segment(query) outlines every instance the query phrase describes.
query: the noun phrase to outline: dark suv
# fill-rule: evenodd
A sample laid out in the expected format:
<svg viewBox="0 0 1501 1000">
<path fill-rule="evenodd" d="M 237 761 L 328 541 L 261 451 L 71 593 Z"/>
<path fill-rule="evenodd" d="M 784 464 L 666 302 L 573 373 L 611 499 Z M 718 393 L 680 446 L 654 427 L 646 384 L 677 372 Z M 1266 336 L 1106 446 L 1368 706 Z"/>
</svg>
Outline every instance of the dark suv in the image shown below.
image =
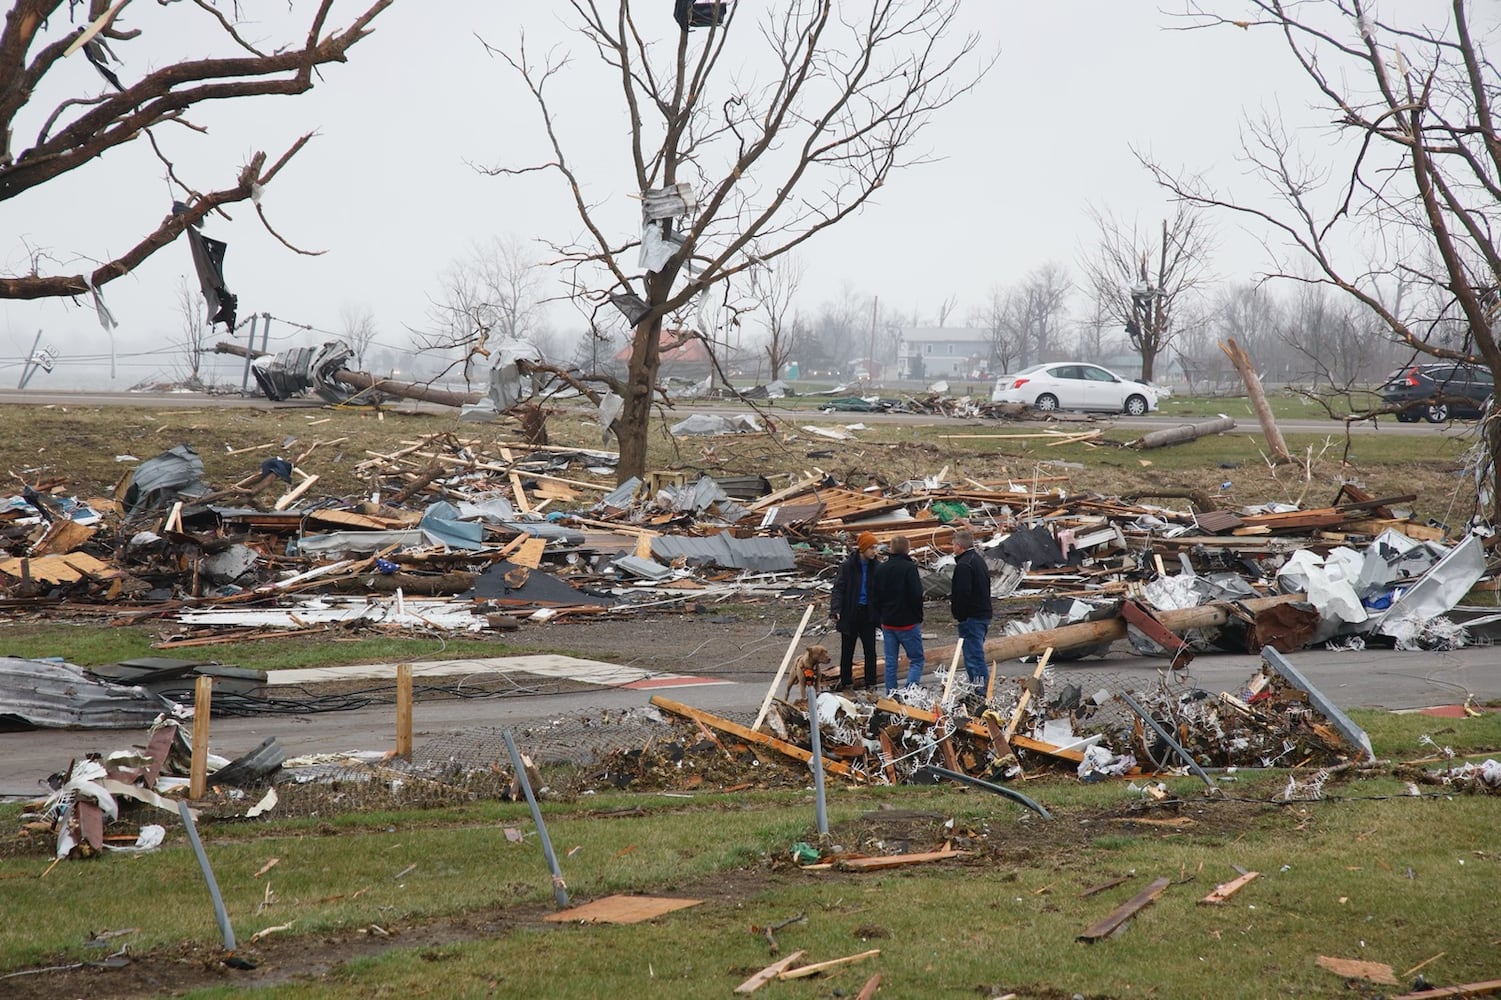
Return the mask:
<svg viewBox="0 0 1501 1000">
<path fill-rule="evenodd" d="M 1418 365 L 1402 369 L 1392 374 L 1379 390 L 1382 401 L 1388 405 L 1403 405 L 1403 409 L 1396 414 L 1398 421 L 1413 422 L 1422 417 L 1433 423 L 1445 422 L 1452 417 L 1480 417 L 1489 405 L 1494 389 L 1491 371 L 1482 366 L 1451 362 Z"/>
</svg>

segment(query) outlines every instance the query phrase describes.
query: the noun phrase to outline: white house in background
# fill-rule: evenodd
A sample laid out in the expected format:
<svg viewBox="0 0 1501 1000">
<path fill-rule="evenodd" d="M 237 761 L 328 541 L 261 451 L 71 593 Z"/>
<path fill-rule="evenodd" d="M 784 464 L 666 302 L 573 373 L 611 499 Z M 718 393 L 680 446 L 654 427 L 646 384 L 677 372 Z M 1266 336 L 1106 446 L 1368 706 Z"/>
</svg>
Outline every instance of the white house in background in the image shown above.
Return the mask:
<svg viewBox="0 0 1501 1000">
<path fill-rule="evenodd" d="M 897 366 L 899 377 L 929 379 L 948 377 L 978 377 L 989 372 L 992 340 L 986 331 L 972 328 L 918 327 L 902 329 L 898 345 Z"/>
</svg>

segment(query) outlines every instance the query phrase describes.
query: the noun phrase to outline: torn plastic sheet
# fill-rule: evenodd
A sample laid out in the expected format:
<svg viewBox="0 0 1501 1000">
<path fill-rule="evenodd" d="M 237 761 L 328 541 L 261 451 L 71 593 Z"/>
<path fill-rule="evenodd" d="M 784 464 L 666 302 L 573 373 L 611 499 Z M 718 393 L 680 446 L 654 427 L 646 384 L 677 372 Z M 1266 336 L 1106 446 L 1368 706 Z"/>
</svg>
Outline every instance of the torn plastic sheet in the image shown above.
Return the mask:
<svg viewBox="0 0 1501 1000">
<path fill-rule="evenodd" d="M 1486 559 L 1480 536 L 1472 534 L 1453 548 L 1425 575 L 1399 597 L 1375 623 L 1376 632 L 1387 635 L 1393 635 L 1402 629 L 1395 624 L 1405 619 L 1413 619 L 1420 622 L 1442 616 L 1457 605 L 1486 572 Z"/>
<path fill-rule="evenodd" d="M 1457 649 L 1472 644 L 1468 628 L 1443 616 L 1429 619 L 1403 618 L 1386 623 L 1385 634 L 1394 639 L 1394 649 L 1405 651 L 1433 651 Z"/>
<path fill-rule="evenodd" d="M 614 435 L 614 425 L 623 410 L 624 399 L 610 390 L 599 401 L 597 417 L 602 429 L 602 444 L 607 444 Z"/>
<path fill-rule="evenodd" d="M 104 844 L 105 849 L 119 853 L 143 853 L 155 850 L 161 846 L 165 838 L 165 828 L 157 824 L 147 824 L 140 827 L 136 841 L 132 844 L 126 845 Z"/>
<path fill-rule="evenodd" d="M 1277 579 L 1279 586 L 1287 593 L 1303 592 L 1319 614 L 1320 622 L 1312 638 L 1314 642 L 1326 640 L 1339 632 L 1344 625 L 1364 623 L 1370 617 L 1352 583 L 1361 571 L 1362 558 L 1350 549 L 1341 547 L 1330 552 L 1326 558 L 1308 549 L 1296 550 L 1278 572 Z"/>
<path fill-rule="evenodd" d="M 730 416 L 707 414 L 694 414 L 669 428 L 670 433 L 675 436 L 691 435 L 698 436 L 724 435 L 746 433 L 759 433 L 764 429 L 755 417 L 749 414 L 741 414 Z"/>
</svg>

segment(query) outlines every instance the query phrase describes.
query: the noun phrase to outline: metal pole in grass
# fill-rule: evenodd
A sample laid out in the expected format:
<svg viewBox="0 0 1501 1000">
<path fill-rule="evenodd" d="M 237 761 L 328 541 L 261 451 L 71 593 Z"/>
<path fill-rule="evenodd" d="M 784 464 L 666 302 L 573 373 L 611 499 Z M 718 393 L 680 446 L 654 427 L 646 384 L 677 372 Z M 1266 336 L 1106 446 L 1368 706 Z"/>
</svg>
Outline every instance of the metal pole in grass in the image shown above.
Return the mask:
<svg viewBox="0 0 1501 1000">
<path fill-rule="evenodd" d="M 552 844 L 518 749 L 511 732 L 505 729 L 503 736 L 515 773 L 516 779 L 522 789 L 530 809 L 534 824 L 538 830 L 545 857 L 551 872 L 555 899 L 559 907 L 565 908 L 569 906 L 569 899 L 562 874 Z"/>
<path fill-rule="evenodd" d="M 824 773 L 821 749 L 821 728 L 818 707 L 818 699 L 816 694 L 810 699 L 809 720 L 811 751 L 812 756 L 810 762 L 813 771 L 815 796 L 816 819 L 820 837 L 827 838 L 829 834 L 825 795 Z"/>
<path fill-rule="evenodd" d="M 1127 704 L 1167 745 L 1173 749 L 1195 775 L 1202 779 L 1211 790 L 1217 792 L 1222 790 L 1193 758 L 1187 750 L 1177 742 L 1151 714 L 1128 694 L 1123 691 L 1118 694 Z"/>
<path fill-rule="evenodd" d="M 210 893 L 220 931 L 226 951 L 232 956 L 236 949 L 236 942 L 222 897 L 208 859 L 197 832 L 192 812 L 187 802 L 179 800 L 178 809 L 190 843 L 195 853 Z"/>
</svg>

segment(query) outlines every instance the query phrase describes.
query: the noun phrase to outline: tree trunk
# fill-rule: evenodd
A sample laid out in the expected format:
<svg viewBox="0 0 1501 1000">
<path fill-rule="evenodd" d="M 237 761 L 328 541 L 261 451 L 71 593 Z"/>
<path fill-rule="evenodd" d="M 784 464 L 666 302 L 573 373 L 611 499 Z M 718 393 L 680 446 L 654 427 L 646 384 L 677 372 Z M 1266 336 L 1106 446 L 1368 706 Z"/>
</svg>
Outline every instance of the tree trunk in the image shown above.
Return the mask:
<svg viewBox="0 0 1501 1000">
<path fill-rule="evenodd" d="M 617 484 L 621 484 L 634 477 L 644 477 L 646 473 L 648 436 L 653 396 L 661 361 L 660 346 L 664 318 L 659 307 L 670 295 L 672 280 L 677 268 L 669 264 L 659 273 L 649 273 L 646 277 L 647 303 L 652 312 L 635 330 L 627 372 L 627 385 L 621 413 L 616 423 L 619 452 L 617 467 Z"/>
<path fill-rule="evenodd" d="M 1144 337 L 1141 355 L 1142 359 L 1141 374 L 1140 381 L 1150 383 L 1153 379 L 1155 363 L 1157 352 L 1155 345 L 1149 342 Z"/>
</svg>

